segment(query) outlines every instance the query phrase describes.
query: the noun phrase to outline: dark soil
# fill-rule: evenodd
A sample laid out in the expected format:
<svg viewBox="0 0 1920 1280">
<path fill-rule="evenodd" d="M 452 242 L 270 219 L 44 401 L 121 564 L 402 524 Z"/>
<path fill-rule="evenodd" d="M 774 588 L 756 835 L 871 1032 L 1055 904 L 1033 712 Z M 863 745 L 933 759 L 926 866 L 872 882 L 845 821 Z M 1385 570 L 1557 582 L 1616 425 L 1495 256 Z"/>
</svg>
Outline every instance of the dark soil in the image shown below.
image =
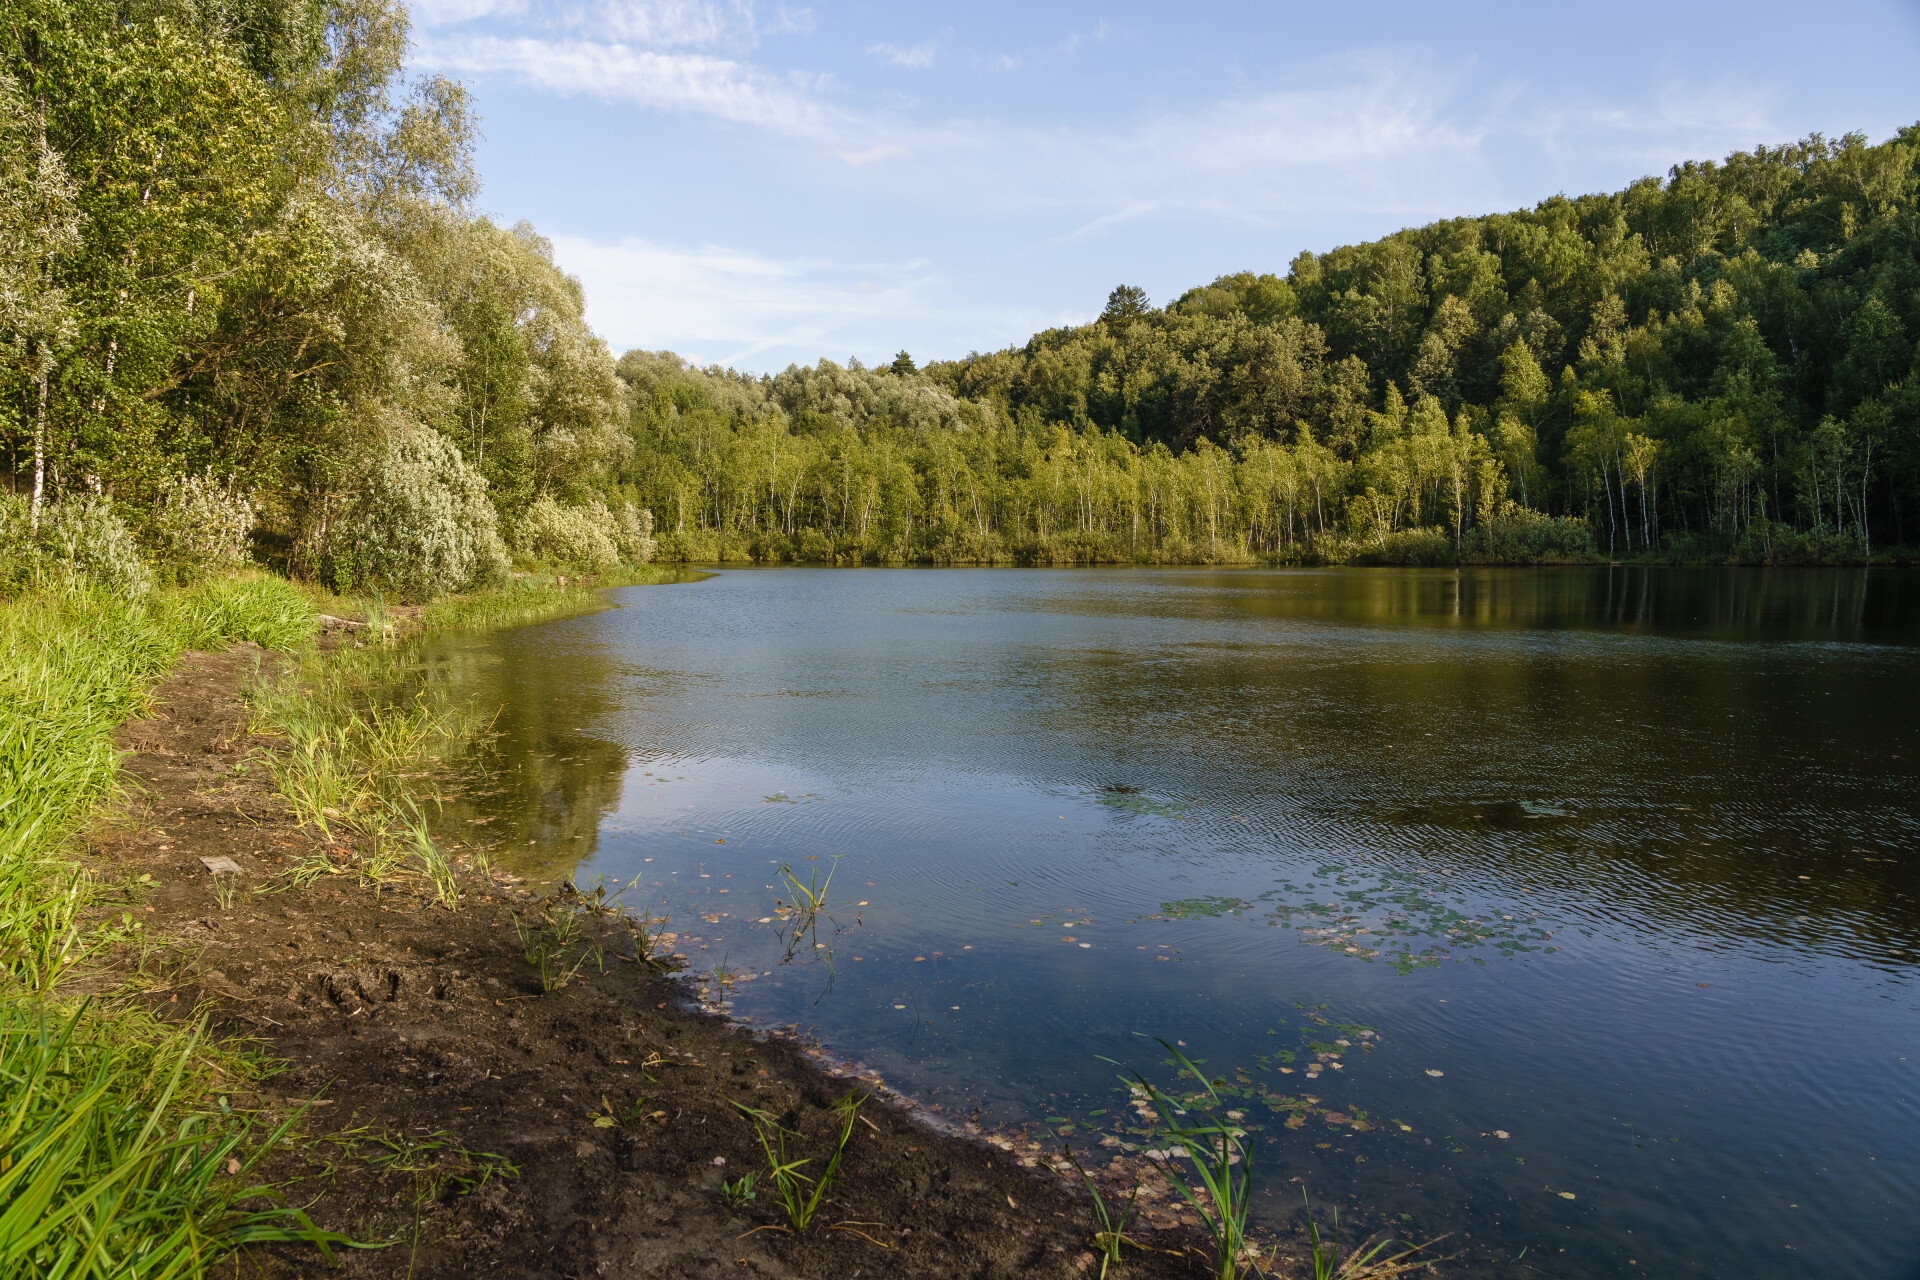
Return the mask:
<svg viewBox="0 0 1920 1280">
<path fill-rule="evenodd" d="M 819 1067 L 800 1045 L 735 1028 L 697 1008 L 673 978 L 616 956 L 632 947 L 618 921 L 605 920 L 606 972 L 589 963 L 573 983 L 546 995 L 519 951 L 510 913 L 528 911 L 530 894 L 470 876 L 459 912 L 340 873 L 305 888 L 256 894 L 295 861 L 323 847 L 315 830 L 298 828 L 271 789 L 238 692 L 268 654 L 245 645 L 225 654 L 189 654 L 156 693 L 152 714 L 121 729 L 133 802 L 89 843 L 98 871 L 114 880 L 153 879 L 132 908 L 147 924 L 146 958 L 123 954 L 105 981 L 129 981 L 161 1013 L 183 1019 L 204 1006 L 220 1033 L 254 1038 L 286 1065 L 252 1101 L 276 1114 L 319 1095 L 300 1122 L 299 1153 L 278 1170 L 320 1224 L 389 1247 L 341 1255 L 346 1276 L 536 1276 L 1075 1277 L 1097 1273 L 1090 1201 L 1054 1175 L 966 1136 L 938 1132 L 881 1098 L 865 1102 L 827 1206 L 804 1235 L 784 1232 L 752 1130 L 732 1105 L 736 1100 L 784 1117 L 816 1174 L 831 1150 L 832 1103 L 860 1087 Z M 1156 1186 L 1154 1252 L 1129 1250 L 1126 1276 L 1203 1276 L 1207 1270 L 1194 1218 L 1180 1227 L 1163 1183 Z M 243 1271 L 316 1277 L 329 1271 L 315 1250 L 288 1246 L 252 1251 Z M 202 859 L 226 856 L 242 867 L 239 893 L 224 910 Z M 721 1195 L 721 1180 L 759 1170 L 760 1197 L 737 1211 Z"/>
</svg>

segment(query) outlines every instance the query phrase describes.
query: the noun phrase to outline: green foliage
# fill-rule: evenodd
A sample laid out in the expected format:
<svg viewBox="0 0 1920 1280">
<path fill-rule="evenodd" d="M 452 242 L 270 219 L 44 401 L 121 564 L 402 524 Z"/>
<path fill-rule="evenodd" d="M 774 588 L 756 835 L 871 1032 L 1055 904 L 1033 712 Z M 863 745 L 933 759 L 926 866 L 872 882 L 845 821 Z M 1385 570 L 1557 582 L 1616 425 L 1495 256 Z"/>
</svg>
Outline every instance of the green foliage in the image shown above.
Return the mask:
<svg viewBox="0 0 1920 1280">
<path fill-rule="evenodd" d="M 829 1111 L 838 1120 L 838 1134 L 830 1158 L 817 1181 L 799 1172 L 812 1158 L 791 1158 L 789 1144 L 801 1136 L 772 1114 L 737 1102 L 733 1103 L 751 1125 L 763 1150 L 776 1198 L 794 1234 L 806 1230 L 828 1196 L 865 1096 L 850 1094 L 833 1104 Z"/>
<path fill-rule="evenodd" d="M 152 577 L 133 538 L 107 498 L 84 494 L 40 509 L 37 520 L 27 500 L 0 493 L 0 591 L 15 592 L 43 585 L 82 583 L 127 596 L 142 596 L 151 589 Z"/>
<path fill-rule="evenodd" d="M 529 509 L 516 532 L 515 545 L 521 552 L 544 562 L 598 572 L 614 567 L 621 559 L 615 540 L 618 531 L 611 513 L 597 499 L 582 507 L 564 507 L 548 495 L 542 495 Z"/>
<path fill-rule="evenodd" d="M 137 1037 L 126 1024 L 89 1017 L 86 1007 L 63 1018 L 36 1002 L 0 998 L 0 1133 L 6 1157 L 0 1161 L 0 1273 L 23 1280 L 106 1280 L 110 1277 L 198 1277 L 221 1255 L 243 1244 L 301 1240 L 319 1246 L 331 1262 L 333 1245 L 351 1242 L 315 1227 L 303 1211 L 282 1205 L 271 1186 L 259 1182 L 256 1166 L 292 1124 L 291 1118 L 268 1135 L 255 1135 L 251 1121 L 231 1111 L 226 1097 L 214 1098 L 202 1030 L 149 1026 Z"/>
<path fill-rule="evenodd" d="M 248 496 L 214 480 L 210 470 L 204 475 L 177 477 L 165 491 L 162 503 L 153 518 L 148 540 L 156 558 L 180 581 L 193 581 L 213 573 L 237 569 L 246 563 L 248 552 L 248 538 L 255 521 L 255 506 Z"/>
<path fill-rule="evenodd" d="M 342 500 L 337 512 L 328 511 L 311 537 L 313 559 L 322 576 L 342 591 L 368 586 L 384 587 L 419 598 L 494 584 L 506 577 L 507 557 L 498 532 L 496 511 L 487 498 L 485 481 L 445 436 L 423 428 L 398 423 L 358 464 L 351 474 L 352 492 Z"/>
<path fill-rule="evenodd" d="M 1096 322 L 1035 334 L 1024 346 L 920 367 L 797 366 L 769 379 L 686 367 L 669 353 L 628 352 L 618 366 L 628 386 L 635 454 L 620 483 L 663 518 L 662 559 L 1045 563 L 1318 561 L 1559 563 L 1622 554 L 1767 561 L 1865 558 L 1884 541 L 1913 542 L 1920 499 L 1920 384 L 1912 375 L 1920 322 L 1920 254 L 1910 228 L 1920 212 L 1920 134 L 1910 127 L 1883 143 L 1818 137 L 1673 170 L 1610 195 L 1552 198 L 1527 211 L 1451 220 L 1296 259 L 1284 277 L 1238 272 L 1154 309 L 1137 288 L 1116 288 Z"/>
</svg>

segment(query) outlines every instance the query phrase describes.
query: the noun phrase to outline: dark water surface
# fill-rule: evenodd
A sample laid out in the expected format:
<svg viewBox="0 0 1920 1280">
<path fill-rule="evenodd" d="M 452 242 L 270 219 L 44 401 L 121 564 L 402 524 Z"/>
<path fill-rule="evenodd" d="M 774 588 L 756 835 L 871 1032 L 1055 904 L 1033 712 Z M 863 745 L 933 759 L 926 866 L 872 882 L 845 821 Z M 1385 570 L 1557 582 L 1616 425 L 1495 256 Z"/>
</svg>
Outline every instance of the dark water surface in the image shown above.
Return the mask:
<svg viewBox="0 0 1920 1280">
<path fill-rule="evenodd" d="M 457 687 L 503 709 L 497 793 L 479 802 L 500 863 L 540 876 L 639 880 L 626 901 L 670 914 L 697 966 L 757 976 L 733 988 L 734 1014 L 801 1026 L 910 1094 L 992 1124 L 1064 1117 L 1085 1141 L 1120 1116 L 1111 1056 L 1170 1079 L 1146 1033 L 1178 1040 L 1215 1075 L 1248 1085 L 1263 1215 L 1280 1224 L 1306 1188 L 1352 1223 L 1463 1238 L 1488 1275 L 1920 1277 L 1920 813 L 1920 579 L 1886 571 L 731 570 L 704 582 L 617 591 L 618 611 L 439 645 Z M 774 908 L 777 863 L 824 870 L 835 859 L 832 924 L 786 965 Z M 1338 1117 L 1288 1131 L 1260 1095 L 1310 1096 Z M 1342 1055 L 1309 1077 L 1315 1043 Z"/>
</svg>

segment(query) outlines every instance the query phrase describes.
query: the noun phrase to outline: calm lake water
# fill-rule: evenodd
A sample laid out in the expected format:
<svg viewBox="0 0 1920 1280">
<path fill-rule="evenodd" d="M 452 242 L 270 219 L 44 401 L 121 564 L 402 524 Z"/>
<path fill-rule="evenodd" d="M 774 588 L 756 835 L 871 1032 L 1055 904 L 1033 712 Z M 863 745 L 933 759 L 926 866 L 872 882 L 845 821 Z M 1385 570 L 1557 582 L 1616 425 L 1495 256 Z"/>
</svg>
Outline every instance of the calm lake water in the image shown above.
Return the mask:
<svg viewBox="0 0 1920 1280">
<path fill-rule="evenodd" d="M 949 1115 L 1003 1124 L 1063 1117 L 1084 1138 L 1120 1117 L 1112 1057 L 1173 1083 L 1148 1035 L 1177 1039 L 1214 1074 L 1369 1124 L 1286 1127 L 1253 1098 L 1261 1215 L 1282 1224 L 1307 1188 L 1351 1226 L 1464 1237 L 1479 1275 L 1920 1277 L 1920 578 L 1885 572 L 1661 570 L 766 570 L 615 592 L 619 610 L 436 647 L 456 688 L 502 710 L 494 792 L 473 802 L 502 864 L 535 876 L 638 881 L 626 902 L 670 915 L 697 967 L 757 975 L 733 989 L 734 1015 L 799 1027 Z M 778 864 L 834 870 L 832 949 L 785 957 L 772 915 Z"/>
</svg>

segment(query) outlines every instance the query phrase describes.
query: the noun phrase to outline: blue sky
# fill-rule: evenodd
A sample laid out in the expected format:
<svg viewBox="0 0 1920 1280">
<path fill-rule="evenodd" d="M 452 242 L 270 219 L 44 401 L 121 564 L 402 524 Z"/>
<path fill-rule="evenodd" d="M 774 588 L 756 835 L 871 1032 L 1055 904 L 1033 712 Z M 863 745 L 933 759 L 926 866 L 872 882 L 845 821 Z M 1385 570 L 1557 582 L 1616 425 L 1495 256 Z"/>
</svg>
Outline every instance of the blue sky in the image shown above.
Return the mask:
<svg viewBox="0 0 1920 1280">
<path fill-rule="evenodd" d="M 1161 4 L 781 5 L 742 0 L 414 0 L 416 71 L 444 70 L 473 88 L 483 122 L 481 208 L 499 220 L 531 220 L 585 285 L 591 323 L 618 352 L 639 345 L 760 372 L 827 357 L 883 361 L 903 347 L 921 361 L 1021 342 L 1035 329 L 1092 318 L 1115 283 L 1140 284 L 1157 303 L 1232 270 L 1284 271 L 1291 257 L 1444 217 L 1527 206 L 1552 193 L 1612 190 L 1676 162 L 1806 135 L 1863 130 L 1876 140 L 1920 116 L 1920 0 L 1809 4 Z"/>
</svg>

